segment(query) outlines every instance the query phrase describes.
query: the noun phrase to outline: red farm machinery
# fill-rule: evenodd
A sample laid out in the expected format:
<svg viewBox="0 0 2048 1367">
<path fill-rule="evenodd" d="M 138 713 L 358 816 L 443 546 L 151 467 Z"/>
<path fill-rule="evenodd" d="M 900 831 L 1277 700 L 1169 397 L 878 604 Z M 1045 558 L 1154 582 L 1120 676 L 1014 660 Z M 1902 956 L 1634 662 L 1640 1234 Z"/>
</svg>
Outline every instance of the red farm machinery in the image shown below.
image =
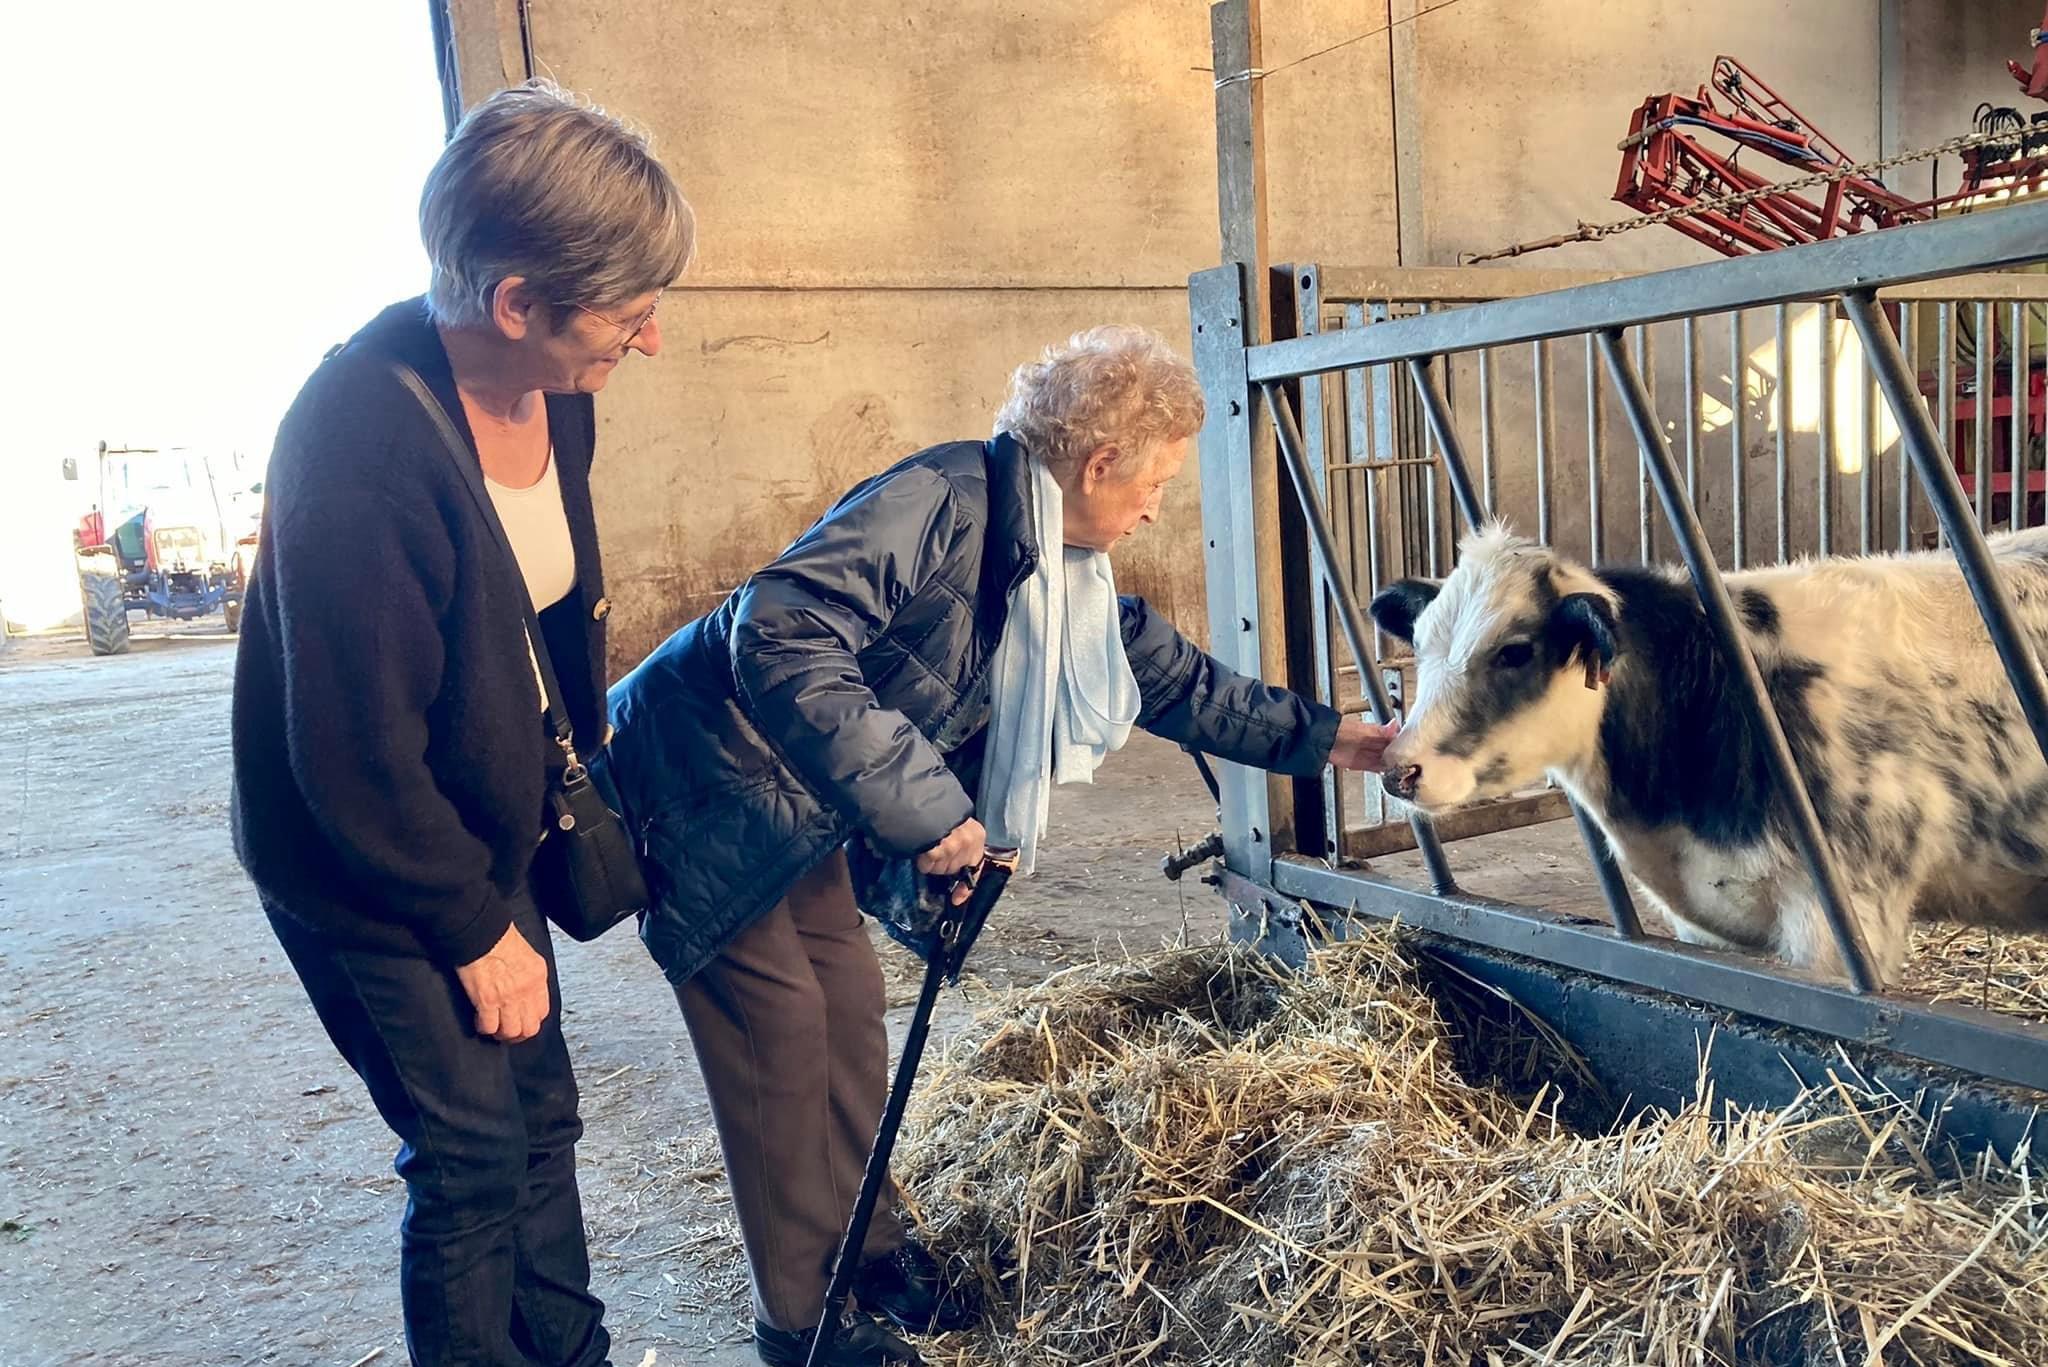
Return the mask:
<svg viewBox="0 0 2048 1367">
<path fill-rule="evenodd" d="M 1472 262 L 1499 259 L 1648 226 L 1666 226 L 1719 253 L 1735 257 L 2003 207 L 2039 195 L 2048 179 L 2048 109 L 2031 114 L 1986 102 L 1976 109 L 1975 128 L 1936 145 L 1859 162 L 1747 66 L 1726 54 L 1716 58 L 1708 81 L 1691 94 L 1653 94 L 1636 109 L 1619 147 L 1622 157 L 1615 198 L 1639 215 L 1468 258 Z M 2048 427 L 2048 306 L 2018 302 L 1957 307 L 1951 319 L 1953 363 L 1921 371 L 1921 391 L 1940 415 L 1963 487 L 1989 523 L 2039 524 L 2048 513 L 2048 471 L 2042 447 Z M 1885 174 L 1946 157 L 1958 158 L 1962 173 L 1955 188 L 1914 196 Z M 2032 62 L 2006 64 L 2025 98 L 2048 102 L 2048 15 L 2031 34 Z M 2015 468 L 2026 497 L 2014 516 Z"/>
</svg>

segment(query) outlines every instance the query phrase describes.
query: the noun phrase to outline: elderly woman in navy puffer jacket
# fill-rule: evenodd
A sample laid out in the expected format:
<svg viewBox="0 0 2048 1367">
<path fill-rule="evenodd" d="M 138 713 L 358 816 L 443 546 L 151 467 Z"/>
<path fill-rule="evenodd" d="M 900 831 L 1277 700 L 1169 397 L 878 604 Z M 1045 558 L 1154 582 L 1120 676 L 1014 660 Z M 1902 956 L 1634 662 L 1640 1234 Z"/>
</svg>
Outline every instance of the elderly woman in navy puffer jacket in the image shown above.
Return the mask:
<svg viewBox="0 0 2048 1367">
<path fill-rule="evenodd" d="M 886 1093 L 885 992 L 842 848 L 856 838 L 933 876 L 976 868 L 986 849 L 1020 849 L 1028 874 L 1050 782 L 1084 780 L 1133 725 L 1234 762 L 1297 775 L 1376 766 L 1389 733 L 1223 668 L 1134 597 L 1115 597 L 1105 552 L 1122 536 L 1157 517 L 1163 488 L 1183 466 L 1204 409 L 1191 368 L 1148 331 L 1110 326 L 1081 334 L 1016 372 L 993 439 L 933 446 L 858 485 L 714 613 L 681 629 L 613 689 L 608 779 L 644 847 L 655 904 L 642 920 L 643 940 L 677 992 L 707 1084 L 753 1276 L 757 1350 L 766 1363 L 803 1362 Z M 860 1304 L 915 1332 L 970 1323 L 975 1311 L 887 1209 L 877 1211 L 855 1292 Z M 909 1345 L 863 1314 L 839 1340 L 833 1363 L 914 1361 Z"/>
</svg>

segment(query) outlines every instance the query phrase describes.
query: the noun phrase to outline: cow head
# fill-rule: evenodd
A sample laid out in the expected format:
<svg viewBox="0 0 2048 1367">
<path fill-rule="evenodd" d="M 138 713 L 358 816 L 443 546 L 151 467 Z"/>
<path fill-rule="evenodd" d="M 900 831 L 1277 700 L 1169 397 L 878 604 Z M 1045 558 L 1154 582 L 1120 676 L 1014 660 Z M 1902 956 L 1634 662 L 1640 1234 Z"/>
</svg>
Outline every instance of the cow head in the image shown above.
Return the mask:
<svg viewBox="0 0 2048 1367">
<path fill-rule="evenodd" d="M 1408 578 L 1383 589 L 1371 602 L 1371 615 L 1386 633 L 1414 645 L 1418 685 L 1402 730 L 1386 751 L 1383 770 L 1388 791 L 1432 815 L 1529 786 L 1551 771 L 1569 770 L 1594 754 L 1609 674 L 1619 651 L 1614 594 L 1585 569 L 1495 523 L 1465 540 L 1456 571 L 1443 582 Z"/>
</svg>

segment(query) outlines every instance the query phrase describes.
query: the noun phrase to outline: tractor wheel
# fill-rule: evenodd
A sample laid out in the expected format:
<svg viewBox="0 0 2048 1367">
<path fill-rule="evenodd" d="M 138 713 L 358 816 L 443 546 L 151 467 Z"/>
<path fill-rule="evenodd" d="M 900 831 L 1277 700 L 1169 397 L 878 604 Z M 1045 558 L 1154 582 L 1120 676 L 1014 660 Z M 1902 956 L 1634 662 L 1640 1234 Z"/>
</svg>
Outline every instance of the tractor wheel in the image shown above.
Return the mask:
<svg viewBox="0 0 2048 1367">
<path fill-rule="evenodd" d="M 126 653 L 130 644 L 130 625 L 116 558 L 106 554 L 86 554 L 77 557 L 85 633 L 93 655 L 100 656 Z"/>
<path fill-rule="evenodd" d="M 238 634 L 242 616 L 242 604 L 238 602 L 232 602 L 225 605 L 223 610 L 228 633 L 232 635 Z"/>
</svg>

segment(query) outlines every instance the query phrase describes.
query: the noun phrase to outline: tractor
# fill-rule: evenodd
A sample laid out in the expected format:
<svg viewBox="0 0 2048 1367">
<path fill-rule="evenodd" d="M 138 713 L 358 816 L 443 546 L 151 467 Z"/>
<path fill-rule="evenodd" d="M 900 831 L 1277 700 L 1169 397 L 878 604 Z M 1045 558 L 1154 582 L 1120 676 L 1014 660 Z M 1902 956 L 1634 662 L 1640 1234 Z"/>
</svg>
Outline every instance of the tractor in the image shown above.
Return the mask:
<svg viewBox="0 0 2048 1367">
<path fill-rule="evenodd" d="M 153 618 L 188 621 L 220 612 L 230 633 L 238 632 L 247 578 L 254 568 L 263 485 L 242 480 L 239 454 L 218 468 L 214 457 L 186 448 L 112 447 L 101 441 L 96 457 L 96 497 L 73 531 L 85 634 L 93 655 L 123 654 L 130 644 L 130 613 L 138 610 Z M 78 460 L 66 457 L 62 469 L 66 480 L 81 480 Z"/>
</svg>

